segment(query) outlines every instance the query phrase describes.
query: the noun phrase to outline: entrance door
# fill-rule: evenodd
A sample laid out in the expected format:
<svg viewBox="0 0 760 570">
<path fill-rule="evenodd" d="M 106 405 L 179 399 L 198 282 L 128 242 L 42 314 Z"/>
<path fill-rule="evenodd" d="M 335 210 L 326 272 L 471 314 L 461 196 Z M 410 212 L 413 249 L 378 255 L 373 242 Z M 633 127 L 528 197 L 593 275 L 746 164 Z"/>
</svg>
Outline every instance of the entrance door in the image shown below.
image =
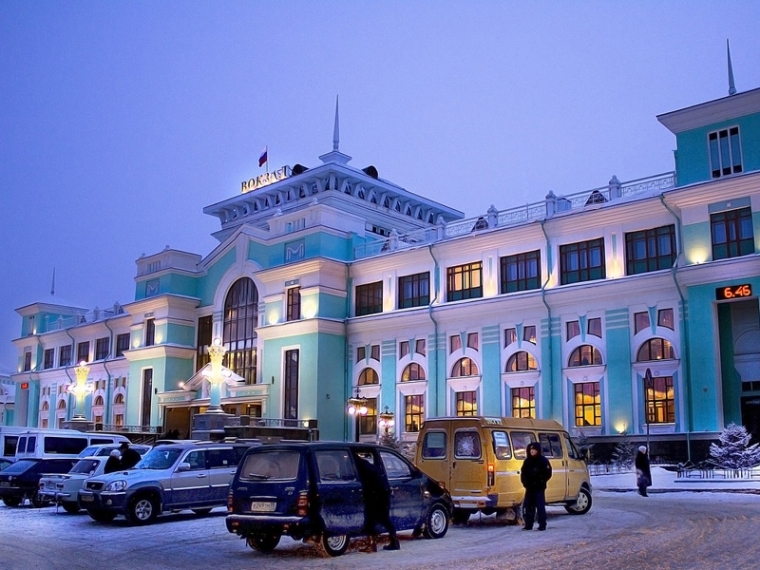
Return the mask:
<svg viewBox="0 0 760 570">
<path fill-rule="evenodd" d="M 741 411 L 742 423 L 748 432 L 752 434 L 752 442 L 757 443 L 760 439 L 760 395 L 755 396 L 747 396 L 741 398 Z"/>
</svg>

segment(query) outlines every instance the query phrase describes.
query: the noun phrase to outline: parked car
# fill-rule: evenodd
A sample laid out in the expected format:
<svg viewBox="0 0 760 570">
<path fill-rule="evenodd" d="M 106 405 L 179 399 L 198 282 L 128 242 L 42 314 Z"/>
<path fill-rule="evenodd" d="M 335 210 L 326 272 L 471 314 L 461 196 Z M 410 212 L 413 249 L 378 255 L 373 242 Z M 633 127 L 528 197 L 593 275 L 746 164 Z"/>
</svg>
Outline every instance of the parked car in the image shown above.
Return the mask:
<svg viewBox="0 0 760 570">
<path fill-rule="evenodd" d="M 29 499 L 35 507 L 41 507 L 48 503 L 47 499 L 39 495 L 39 482 L 44 473 L 67 473 L 77 461 L 73 459 L 48 459 L 28 458 L 20 459 L 0 472 L 0 497 L 7 506 L 12 507 L 19 506 L 25 499 Z"/>
<path fill-rule="evenodd" d="M 446 534 L 453 507 L 449 492 L 392 449 L 371 444 L 328 442 L 311 442 L 268 445 L 250 449 L 241 462 L 230 488 L 226 524 L 228 531 L 245 539 L 248 546 L 260 552 L 269 552 L 275 549 L 282 535 L 315 543 L 322 553 L 332 556 L 341 555 L 347 550 L 351 537 L 365 534 L 365 499 L 357 469 L 357 457 L 381 466 L 392 490 L 390 516 L 397 531 L 412 530 L 415 536 L 424 535 L 430 538 L 441 538 Z"/>
<path fill-rule="evenodd" d="M 78 493 L 79 507 L 86 509 L 91 518 L 99 522 L 109 522 L 119 515 L 124 515 L 132 524 L 143 524 L 153 521 L 160 513 L 181 511 L 188 509 L 200 515 L 209 513 L 213 508 L 225 505 L 230 483 L 240 461 L 250 444 L 214 442 L 186 442 L 179 444 L 167 444 L 152 448 L 133 469 L 88 478 Z"/>
<path fill-rule="evenodd" d="M 40 478 L 38 494 L 42 497 L 55 504 L 62 506 L 67 513 L 77 513 L 80 509 L 78 502 L 78 493 L 87 478 L 103 474 L 104 469 L 108 456 L 99 455 L 79 459 L 68 473 L 60 474 L 48 474 Z"/>
<path fill-rule="evenodd" d="M 6 467 L 12 464 L 14 462 L 13 461 L 9 459 L 4 457 L 0 457 L 0 471 L 1 471 Z"/>
<path fill-rule="evenodd" d="M 120 444 L 100 444 L 98 445 L 91 445 L 87 447 L 81 452 L 78 455 L 79 458 L 103 456 L 108 456 L 112 450 L 116 450 L 120 449 Z M 130 444 L 130 448 L 134 449 L 142 456 L 150 450 L 152 446 L 139 444 Z"/>
</svg>

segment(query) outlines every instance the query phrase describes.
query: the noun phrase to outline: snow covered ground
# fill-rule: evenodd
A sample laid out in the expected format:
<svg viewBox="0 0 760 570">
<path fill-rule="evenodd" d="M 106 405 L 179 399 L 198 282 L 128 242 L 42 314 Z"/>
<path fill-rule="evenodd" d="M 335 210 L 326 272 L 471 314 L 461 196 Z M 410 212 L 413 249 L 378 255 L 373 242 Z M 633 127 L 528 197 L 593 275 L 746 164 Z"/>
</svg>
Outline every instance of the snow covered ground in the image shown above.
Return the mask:
<svg viewBox="0 0 760 570">
<path fill-rule="evenodd" d="M 669 471 L 661 467 L 653 466 L 652 470 L 652 486 L 648 491 L 655 493 L 659 491 L 671 492 L 676 491 L 727 491 L 731 492 L 748 491 L 760 493 L 760 479 L 750 480 L 715 478 L 708 479 L 692 478 L 677 478 L 676 471 Z M 619 491 L 628 489 L 632 491 L 636 491 L 635 478 L 635 472 L 624 473 L 592 475 L 591 480 L 593 491 L 614 490 Z"/>
</svg>

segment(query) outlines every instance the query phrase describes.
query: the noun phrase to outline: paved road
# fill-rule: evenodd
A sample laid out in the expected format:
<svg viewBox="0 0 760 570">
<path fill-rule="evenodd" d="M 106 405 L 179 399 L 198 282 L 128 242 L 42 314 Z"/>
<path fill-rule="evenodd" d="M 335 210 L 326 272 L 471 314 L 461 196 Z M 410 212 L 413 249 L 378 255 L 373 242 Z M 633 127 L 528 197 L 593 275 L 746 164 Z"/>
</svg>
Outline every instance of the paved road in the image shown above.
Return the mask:
<svg viewBox="0 0 760 570">
<path fill-rule="evenodd" d="M 263 555 L 246 548 L 244 541 L 226 532 L 223 509 L 201 518 L 191 514 L 169 515 L 146 527 L 130 527 L 120 519 L 109 525 L 96 524 L 85 514 L 69 515 L 51 508 L 35 509 L 28 507 L 12 509 L 0 506 L 0 570 L 131 570 L 135 568 L 199 570 L 221 567 L 226 570 L 273 569 L 283 570 L 380 568 L 407 569 L 598 569 L 610 570 L 651 569 L 741 569 L 759 567 L 760 553 L 757 532 L 760 527 L 760 496 L 723 493 L 662 493 L 643 498 L 633 493 L 596 492 L 594 506 L 586 516 L 570 516 L 562 508 L 550 508 L 547 532 L 526 532 L 515 526 L 503 526 L 490 517 L 473 517 L 465 527 L 452 527 L 442 540 L 413 539 L 402 533 L 402 548 L 399 552 L 359 553 L 357 540 L 344 557 L 320 558 L 310 546 L 284 538 L 274 554 Z"/>
</svg>

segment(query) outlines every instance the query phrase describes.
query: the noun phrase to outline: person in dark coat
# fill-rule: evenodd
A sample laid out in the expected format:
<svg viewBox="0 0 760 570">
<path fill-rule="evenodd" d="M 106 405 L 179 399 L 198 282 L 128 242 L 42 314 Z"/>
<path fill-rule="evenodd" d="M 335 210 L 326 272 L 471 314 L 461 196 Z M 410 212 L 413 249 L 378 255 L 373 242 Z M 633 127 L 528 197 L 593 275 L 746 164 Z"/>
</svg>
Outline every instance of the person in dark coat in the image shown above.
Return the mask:
<svg viewBox="0 0 760 570">
<path fill-rule="evenodd" d="M 638 448 L 638 452 L 635 459 L 635 464 L 637 479 L 638 492 L 641 496 L 648 497 L 647 489 L 652 483 L 650 463 L 646 446 L 643 445 Z"/>
<path fill-rule="evenodd" d="M 125 441 L 120 444 L 121 462 L 121 469 L 129 469 L 133 467 L 140 461 L 141 457 L 139 453 L 135 450 L 130 447 L 129 443 Z"/>
<path fill-rule="evenodd" d="M 531 530 L 536 519 L 538 523 L 538 531 L 545 531 L 547 519 L 545 504 L 545 491 L 547 483 L 552 476 L 552 470 L 549 460 L 542 455 L 540 443 L 532 442 L 527 447 L 527 456 L 523 463 L 520 474 L 521 482 L 525 489 L 525 495 L 523 504 L 524 530 Z"/>
<path fill-rule="evenodd" d="M 112 473 L 121 469 L 121 452 L 117 449 L 113 449 L 110 453 L 104 467 L 104 474 Z"/>
<path fill-rule="evenodd" d="M 358 471 L 364 494 L 365 502 L 365 529 L 370 541 L 366 551 L 377 552 L 376 528 L 378 524 L 388 531 L 390 539 L 390 544 L 382 546 L 384 550 L 400 550 L 400 544 L 395 527 L 390 517 L 390 486 L 382 470 L 374 463 L 356 454 L 356 460 Z"/>
</svg>

